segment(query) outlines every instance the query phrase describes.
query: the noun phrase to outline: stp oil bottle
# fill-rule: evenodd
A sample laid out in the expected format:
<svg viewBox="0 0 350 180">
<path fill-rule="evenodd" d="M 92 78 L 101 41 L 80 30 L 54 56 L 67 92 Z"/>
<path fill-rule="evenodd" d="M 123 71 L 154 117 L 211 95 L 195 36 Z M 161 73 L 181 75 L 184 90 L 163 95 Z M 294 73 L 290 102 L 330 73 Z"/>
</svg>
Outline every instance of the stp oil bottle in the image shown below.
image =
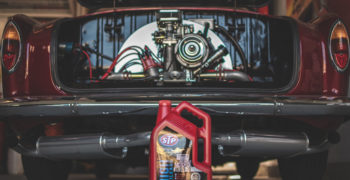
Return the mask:
<svg viewBox="0 0 350 180">
<path fill-rule="evenodd" d="M 171 108 L 171 101 L 160 101 L 156 126 L 152 132 L 150 148 L 150 180 L 212 180 L 211 159 L 211 120 L 209 115 L 187 102 L 182 102 L 176 108 Z M 181 116 L 182 110 L 186 110 L 203 121 L 203 127 L 198 127 Z M 198 140 L 202 138 L 204 145 L 204 153 L 203 161 L 199 162 L 198 159 Z"/>
</svg>

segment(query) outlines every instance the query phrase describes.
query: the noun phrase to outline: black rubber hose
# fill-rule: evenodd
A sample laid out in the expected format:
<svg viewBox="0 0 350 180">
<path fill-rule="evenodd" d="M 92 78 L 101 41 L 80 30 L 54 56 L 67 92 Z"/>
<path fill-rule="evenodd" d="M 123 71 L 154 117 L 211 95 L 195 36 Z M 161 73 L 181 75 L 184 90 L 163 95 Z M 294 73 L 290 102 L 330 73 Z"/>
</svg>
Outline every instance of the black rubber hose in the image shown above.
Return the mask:
<svg viewBox="0 0 350 180">
<path fill-rule="evenodd" d="M 242 49 L 235 38 L 233 37 L 232 36 L 224 27 L 217 25 L 216 24 L 215 29 L 216 31 L 221 33 L 225 35 L 231 42 L 235 47 L 237 50 L 242 60 L 242 61 L 244 68 L 244 72 L 247 73 L 248 67 L 248 60 L 246 58 L 244 53 Z"/>
</svg>

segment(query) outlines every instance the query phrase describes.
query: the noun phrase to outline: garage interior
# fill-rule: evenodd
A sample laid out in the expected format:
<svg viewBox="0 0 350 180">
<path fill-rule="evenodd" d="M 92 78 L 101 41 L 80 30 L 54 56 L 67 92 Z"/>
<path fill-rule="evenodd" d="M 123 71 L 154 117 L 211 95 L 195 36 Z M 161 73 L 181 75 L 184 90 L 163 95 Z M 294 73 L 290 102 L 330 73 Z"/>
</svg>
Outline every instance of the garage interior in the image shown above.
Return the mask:
<svg viewBox="0 0 350 180">
<path fill-rule="evenodd" d="M 8 17 L 17 14 L 24 14 L 34 18 L 42 22 L 48 22 L 60 18 L 68 18 L 81 16 L 93 12 L 82 6 L 75 0 L 0 0 L 0 31 L 1 33 L 7 21 Z M 273 0 L 268 7 L 268 12 L 273 15 L 288 16 L 307 22 L 314 18 L 326 8 L 330 11 L 341 15 L 346 23 L 350 26 L 350 16 L 347 11 L 350 4 L 347 0 Z M 339 144 L 331 147 L 329 155 L 329 162 L 325 180 L 346 180 L 350 179 L 350 122 L 346 122 L 337 130 L 341 135 L 341 140 Z M 0 179 L 7 180 L 24 180 L 23 171 L 21 164 L 20 155 L 6 147 L 6 142 L 5 135 L 6 129 L 3 123 L 0 123 Z M 70 176 L 69 180 L 91 180 L 96 178 L 93 174 L 95 167 L 93 163 L 87 162 L 76 162 L 74 165 L 74 174 Z M 277 161 L 273 160 L 260 163 L 260 168 L 257 174 L 256 180 L 280 180 L 278 169 Z M 236 171 L 234 163 L 229 163 L 224 166 L 214 167 L 215 174 L 214 179 L 240 179 Z M 113 174 L 110 179 L 147 179 L 147 167 L 136 167 L 127 169 L 127 175 Z M 341 7 L 338 4 L 346 4 Z M 2 91 L 1 83 L 0 88 Z"/>
</svg>

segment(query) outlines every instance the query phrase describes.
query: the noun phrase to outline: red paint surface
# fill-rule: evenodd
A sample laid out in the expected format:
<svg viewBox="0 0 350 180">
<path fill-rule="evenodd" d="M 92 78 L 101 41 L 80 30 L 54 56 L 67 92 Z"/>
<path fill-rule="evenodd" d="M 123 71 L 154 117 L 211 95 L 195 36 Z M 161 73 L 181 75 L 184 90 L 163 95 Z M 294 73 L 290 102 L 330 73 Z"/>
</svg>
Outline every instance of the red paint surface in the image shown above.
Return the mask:
<svg viewBox="0 0 350 180">
<path fill-rule="evenodd" d="M 269 7 L 267 6 L 263 6 L 265 7 L 258 8 L 258 12 L 261 14 L 263 14 L 268 15 L 269 13 Z"/>
<path fill-rule="evenodd" d="M 29 96 L 37 96 L 64 95 L 65 93 L 57 88 L 57 87 L 53 82 L 51 74 L 50 57 L 50 47 L 51 35 L 52 29 L 43 26 L 40 30 L 33 30 L 41 24 L 29 24 L 27 17 L 20 16 L 16 16 L 13 18 L 17 23 L 22 33 L 23 47 L 21 61 L 17 69 L 11 74 L 4 72 L 3 77 L 4 97 Z"/>
<path fill-rule="evenodd" d="M 44 29 L 42 32 L 33 34 L 29 37 L 26 45 L 27 47 L 27 57 L 26 55 L 27 61 L 26 68 L 25 81 L 28 85 L 28 91 L 30 95 L 42 95 L 40 94 L 49 95 L 63 95 L 64 93 L 58 89 L 54 83 L 51 75 L 50 52 L 51 32 L 53 31 L 50 29 Z"/>
<path fill-rule="evenodd" d="M 309 95 L 332 96 L 346 96 L 348 88 L 348 80 L 349 70 L 342 72 L 338 72 L 335 68 L 333 63 L 330 58 L 328 43 L 332 25 L 337 21 L 338 16 L 326 14 L 311 24 L 299 23 L 300 44 L 300 67 L 298 83 L 296 85 L 288 94 L 291 95 Z"/>
<path fill-rule="evenodd" d="M 60 123 L 50 124 L 46 124 L 45 127 L 45 135 L 48 136 L 59 136 L 64 134 L 63 125 L 63 123 L 59 122 Z"/>
<path fill-rule="evenodd" d="M 323 63 L 322 50 L 322 46 L 320 42 L 320 34 L 316 31 L 305 24 L 299 24 L 299 31 L 300 35 L 299 46 L 300 52 L 299 56 L 300 60 L 299 73 L 298 80 L 296 85 L 289 93 L 289 95 L 306 95 L 310 94 L 317 95 L 322 95 L 322 71 Z"/>
<path fill-rule="evenodd" d="M 350 27 L 350 11 L 349 13 L 350 1 L 348 0 L 327 0 L 327 10 L 330 12 L 335 13 L 341 17 L 347 25 L 349 29 Z"/>
</svg>

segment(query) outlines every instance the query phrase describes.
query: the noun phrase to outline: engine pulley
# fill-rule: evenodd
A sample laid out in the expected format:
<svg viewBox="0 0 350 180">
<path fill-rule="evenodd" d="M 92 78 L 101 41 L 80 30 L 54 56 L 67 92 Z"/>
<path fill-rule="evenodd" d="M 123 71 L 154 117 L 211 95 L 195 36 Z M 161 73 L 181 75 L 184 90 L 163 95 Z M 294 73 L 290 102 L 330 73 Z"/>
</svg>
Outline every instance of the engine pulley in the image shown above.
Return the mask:
<svg viewBox="0 0 350 180">
<path fill-rule="evenodd" d="M 208 58 L 209 52 L 209 48 L 207 40 L 201 36 L 197 34 L 186 34 L 182 40 L 178 42 L 175 48 L 176 58 L 179 63 L 187 68 L 194 68 L 199 67 L 202 63 L 204 61 Z"/>
</svg>

